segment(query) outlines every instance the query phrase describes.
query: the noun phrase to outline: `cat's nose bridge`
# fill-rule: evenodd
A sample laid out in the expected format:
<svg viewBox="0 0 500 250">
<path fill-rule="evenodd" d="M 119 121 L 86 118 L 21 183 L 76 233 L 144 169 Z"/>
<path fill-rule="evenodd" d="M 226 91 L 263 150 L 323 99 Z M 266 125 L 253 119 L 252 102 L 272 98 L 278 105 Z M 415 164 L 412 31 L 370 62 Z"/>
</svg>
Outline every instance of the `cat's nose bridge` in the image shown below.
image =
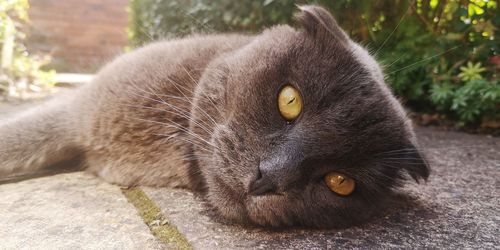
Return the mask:
<svg viewBox="0 0 500 250">
<path fill-rule="evenodd" d="M 291 154 L 277 154 L 262 160 L 259 165 L 256 177 L 250 184 L 249 189 L 250 194 L 255 195 L 262 195 L 272 193 L 280 193 L 289 188 L 289 185 L 300 178 L 300 172 L 298 168 L 302 158 L 292 154 L 292 152 L 287 152 Z"/>
</svg>

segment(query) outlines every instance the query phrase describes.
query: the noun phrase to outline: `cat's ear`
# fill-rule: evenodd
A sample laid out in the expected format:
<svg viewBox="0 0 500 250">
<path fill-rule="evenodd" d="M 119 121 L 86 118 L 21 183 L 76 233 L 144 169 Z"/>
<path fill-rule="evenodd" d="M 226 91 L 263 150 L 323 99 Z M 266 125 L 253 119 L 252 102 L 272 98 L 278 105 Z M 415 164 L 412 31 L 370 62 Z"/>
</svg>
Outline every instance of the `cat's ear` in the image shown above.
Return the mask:
<svg viewBox="0 0 500 250">
<path fill-rule="evenodd" d="M 335 40 L 342 43 L 346 43 L 350 40 L 347 35 L 337 23 L 333 16 L 325 9 L 321 7 L 313 5 L 303 5 L 297 6 L 300 11 L 296 16 L 298 23 L 311 35 L 318 39 L 322 40 L 326 39 L 332 41 L 330 40 Z"/>
</svg>

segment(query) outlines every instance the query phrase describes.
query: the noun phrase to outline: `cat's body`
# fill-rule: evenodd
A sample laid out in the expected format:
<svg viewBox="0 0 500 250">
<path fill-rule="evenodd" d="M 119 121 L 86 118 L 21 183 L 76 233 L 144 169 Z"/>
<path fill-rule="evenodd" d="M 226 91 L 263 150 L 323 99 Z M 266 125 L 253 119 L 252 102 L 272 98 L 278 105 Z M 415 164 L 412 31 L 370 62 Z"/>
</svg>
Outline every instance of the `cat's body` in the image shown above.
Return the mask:
<svg viewBox="0 0 500 250">
<path fill-rule="evenodd" d="M 403 171 L 407 171 L 413 178 L 427 177 L 428 169 L 417 151 L 415 138 L 409 121 L 400 105 L 385 86 L 381 70 L 367 52 L 348 38 L 327 12 L 317 7 L 303 7 L 299 20 L 305 30 L 297 30 L 287 26 L 274 27 L 257 36 L 224 35 L 196 36 L 184 39 L 155 43 L 120 57 L 102 69 L 90 83 L 65 96 L 37 109 L 0 123 L 0 176 L 27 171 L 35 171 L 74 157 L 82 157 L 87 170 L 110 182 L 126 186 L 140 185 L 182 187 L 203 190 L 210 205 L 223 217 L 235 221 L 277 226 L 282 225 L 340 226 L 363 220 L 384 200 L 385 192 L 396 186 L 404 178 Z M 303 92 L 304 108 L 299 118 L 291 122 L 282 119 L 276 109 L 276 96 L 283 84 L 292 84 Z M 348 197 L 334 196 L 321 182 L 323 175 L 332 169 L 348 174 L 358 181 L 356 192 Z M 413 161 L 379 165 L 372 157 L 386 152 L 398 152 Z M 254 194 L 251 187 L 266 177 L 266 193 Z"/>
<path fill-rule="evenodd" d="M 66 159 L 69 154 L 84 154 L 87 169 L 110 182 L 126 186 L 142 185 L 190 187 L 188 161 L 191 150 L 181 138 L 186 136 L 186 132 L 162 124 L 173 121 L 186 128 L 190 127 L 188 116 L 190 112 L 194 89 L 203 71 L 212 60 L 223 53 L 237 49 L 249 42 L 251 37 L 219 35 L 198 37 L 154 43 L 119 58 L 102 69 L 92 81 L 76 91 L 58 97 L 53 101 L 8 121 L 0 128 L 3 142 L 11 142 L 0 153 L 4 160 L 0 171 L 8 172 L 21 167 L 31 170 L 40 169 L 60 160 L 54 153 L 64 151 L 61 157 Z M 18 141 L 30 131 L 34 134 L 29 141 Z M 25 155 L 25 147 L 33 147 L 33 155 Z M 29 157 L 23 165 L 19 165 L 19 159 Z M 46 143 L 54 143 L 55 148 L 46 146 Z M 13 127 L 19 134 L 11 134 Z M 60 138 L 48 138 L 56 134 Z M 168 106 L 163 102 L 167 102 L 175 108 Z"/>
</svg>

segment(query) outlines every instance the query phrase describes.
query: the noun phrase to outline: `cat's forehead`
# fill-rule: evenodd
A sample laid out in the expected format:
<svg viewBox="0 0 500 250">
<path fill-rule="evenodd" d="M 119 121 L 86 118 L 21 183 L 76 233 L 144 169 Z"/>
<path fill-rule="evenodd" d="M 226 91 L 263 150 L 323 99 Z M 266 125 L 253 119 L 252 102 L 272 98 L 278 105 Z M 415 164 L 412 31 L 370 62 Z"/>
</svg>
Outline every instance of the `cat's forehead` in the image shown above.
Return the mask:
<svg viewBox="0 0 500 250">
<path fill-rule="evenodd" d="M 382 71 L 373 57 L 361 46 L 352 41 L 336 23 L 332 16 L 322 9 L 304 10 L 298 18 L 302 28 L 293 28 L 289 26 L 279 26 L 268 29 L 258 36 L 249 44 L 226 59 L 227 73 L 226 91 L 232 94 L 227 97 L 228 103 L 241 111 L 257 107 L 271 107 L 275 105 L 275 98 L 282 87 L 286 85 L 291 85 L 297 87 L 307 103 L 306 107 L 320 111 L 334 112 L 341 108 L 356 106 L 359 112 L 366 110 L 392 110 L 395 117 L 401 119 L 405 118 L 405 113 L 384 82 Z"/>
<path fill-rule="evenodd" d="M 313 83 L 316 78 L 332 78 L 355 74 L 362 76 L 368 75 L 374 77 L 383 82 L 382 72 L 376 62 L 365 49 L 353 42 L 346 36 L 342 39 L 332 35 L 326 35 L 322 36 L 307 29 L 294 28 L 284 25 L 274 27 L 264 31 L 249 44 L 235 53 L 226 60 L 230 72 L 235 76 L 243 75 L 246 80 L 253 79 L 259 81 L 263 74 L 269 77 L 275 75 L 281 77 L 285 74 L 304 79 L 310 79 Z M 373 73 L 367 74 L 368 70 Z"/>
<path fill-rule="evenodd" d="M 330 87 L 334 84 L 348 80 L 355 82 L 363 81 L 376 76 L 383 82 L 380 69 L 377 64 L 363 48 L 350 41 L 346 43 L 333 39 L 319 39 L 304 30 L 299 30 L 286 26 L 279 26 L 268 30 L 259 36 L 250 44 L 236 53 L 226 61 L 230 75 L 229 84 L 233 84 L 242 90 L 269 88 L 273 91 L 277 91 L 272 87 L 279 87 L 285 83 L 298 85 L 303 88 L 322 89 Z M 241 81 L 247 83 L 242 85 Z M 372 74 L 371 71 L 378 72 Z"/>
</svg>

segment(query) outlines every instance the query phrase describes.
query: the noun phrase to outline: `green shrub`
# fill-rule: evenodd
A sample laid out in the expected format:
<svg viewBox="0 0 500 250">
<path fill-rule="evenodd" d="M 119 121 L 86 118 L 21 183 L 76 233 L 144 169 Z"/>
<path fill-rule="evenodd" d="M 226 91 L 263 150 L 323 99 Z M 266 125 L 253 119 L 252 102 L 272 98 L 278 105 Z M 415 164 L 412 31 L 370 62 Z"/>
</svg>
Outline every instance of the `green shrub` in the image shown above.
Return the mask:
<svg viewBox="0 0 500 250">
<path fill-rule="evenodd" d="M 321 4 L 330 10 L 344 29 L 348 31 L 353 39 L 367 46 L 384 66 L 388 82 L 399 97 L 416 112 L 433 113 L 437 112 L 442 114 L 448 119 L 457 121 L 460 126 L 478 126 L 483 119 L 499 119 L 500 100 L 498 75 L 500 67 L 500 45 L 496 31 L 500 25 L 500 13 L 497 1 L 475 0 L 466 1 L 456 0 L 405 1 L 361 0 L 339 0 L 335 1 L 323 0 L 310 1 L 274 0 L 241 1 L 219 0 L 214 1 L 198 0 L 173 1 L 169 0 L 131 0 L 129 8 L 131 17 L 129 29 L 130 41 L 134 47 L 149 41 L 167 37 L 182 36 L 195 32 L 209 33 L 216 32 L 245 32 L 256 33 L 264 27 L 282 23 L 293 23 L 293 14 L 296 10 L 295 4 L 314 3 Z"/>
<path fill-rule="evenodd" d="M 295 10 L 294 1 L 288 0 L 272 1 L 274 0 L 258 1 L 251 1 L 247 0 L 243 1 L 219 0 L 214 1 L 200 0 L 182 0 L 178 1 L 166 0 L 131 0 L 129 6 L 130 19 L 129 32 L 129 38 L 131 39 L 132 45 L 137 46 L 149 41 L 164 38 L 183 36 L 193 33 L 234 32 L 256 32 L 269 25 L 280 23 L 290 23 L 293 19 L 292 14 Z"/>
</svg>

